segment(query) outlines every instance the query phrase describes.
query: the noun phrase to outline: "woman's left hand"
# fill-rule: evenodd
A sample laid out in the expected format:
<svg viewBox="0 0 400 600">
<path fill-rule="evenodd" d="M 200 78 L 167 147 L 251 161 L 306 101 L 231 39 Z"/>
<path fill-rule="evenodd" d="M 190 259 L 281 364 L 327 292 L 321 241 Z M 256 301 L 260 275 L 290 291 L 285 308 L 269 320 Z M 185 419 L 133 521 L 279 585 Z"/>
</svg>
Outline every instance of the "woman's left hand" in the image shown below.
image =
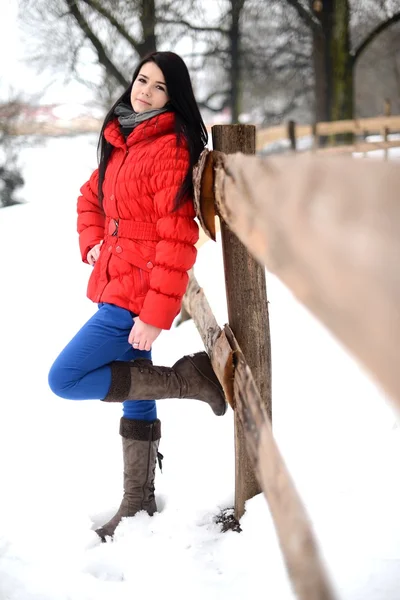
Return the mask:
<svg viewBox="0 0 400 600">
<path fill-rule="evenodd" d="M 134 324 L 130 332 L 128 340 L 134 349 L 143 350 L 150 350 L 152 345 L 156 339 L 161 333 L 162 329 L 145 323 L 141 321 L 139 317 L 134 317 Z"/>
</svg>

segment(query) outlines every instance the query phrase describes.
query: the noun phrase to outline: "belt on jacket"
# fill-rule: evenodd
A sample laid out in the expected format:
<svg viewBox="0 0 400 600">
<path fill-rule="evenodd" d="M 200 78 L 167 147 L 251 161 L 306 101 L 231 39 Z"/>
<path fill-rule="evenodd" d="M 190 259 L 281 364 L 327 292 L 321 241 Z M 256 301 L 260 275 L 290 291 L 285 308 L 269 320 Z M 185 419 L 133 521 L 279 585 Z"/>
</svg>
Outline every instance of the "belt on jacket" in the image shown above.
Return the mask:
<svg viewBox="0 0 400 600">
<path fill-rule="evenodd" d="M 160 238 L 156 230 L 156 224 L 147 222 L 134 221 L 127 219 L 115 219 L 108 217 L 107 219 L 105 228 L 109 236 L 117 236 L 121 238 L 128 238 L 136 240 L 158 241 Z"/>
</svg>

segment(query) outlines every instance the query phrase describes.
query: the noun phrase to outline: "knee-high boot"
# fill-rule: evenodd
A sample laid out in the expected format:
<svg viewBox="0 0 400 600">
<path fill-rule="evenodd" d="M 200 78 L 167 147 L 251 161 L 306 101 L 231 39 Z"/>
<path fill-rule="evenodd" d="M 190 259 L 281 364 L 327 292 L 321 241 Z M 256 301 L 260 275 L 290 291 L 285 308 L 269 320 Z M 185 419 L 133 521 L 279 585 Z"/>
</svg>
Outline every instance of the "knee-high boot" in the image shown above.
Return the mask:
<svg viewBox="0 0 400 600">
<path fill-rule="evenodd" d="M 119 361 L 111 363 L 112 379 L 109 391 L 103 401 L 112 402 L 122 402 L 126 400 L 144 400 L 172 398 L 188 398 L 200 400 L 209 404 L 216 415 L 221 416 L 226 412 L 227 405 L 222 387 L 212 368 L 211 362 L 206 352 L 201 352 L 180 358 L 171 368 L 167 367 L 154 366 L 150 360 L 138 359 L 131 362 L 125 362 Z"/>
<path fill-rule="evenodd" d="M 123 517 L 130 517 L 142 510 L 146 511 L 149 515 L 153 515 L 157 510 L 154 492 L 154 485 L 158 448 L 161 435 L 161 423 L 158 419 L 152 422 L 141 420 L 132 420 L 121 418 L 120 425 L 120 433 L 122 437 L 124 472 L 124 492 L 121 504 L 116 514 L 103 526 L 95 531 L 104 542 L 107 536 L 112 536 Z"/>
</svg>

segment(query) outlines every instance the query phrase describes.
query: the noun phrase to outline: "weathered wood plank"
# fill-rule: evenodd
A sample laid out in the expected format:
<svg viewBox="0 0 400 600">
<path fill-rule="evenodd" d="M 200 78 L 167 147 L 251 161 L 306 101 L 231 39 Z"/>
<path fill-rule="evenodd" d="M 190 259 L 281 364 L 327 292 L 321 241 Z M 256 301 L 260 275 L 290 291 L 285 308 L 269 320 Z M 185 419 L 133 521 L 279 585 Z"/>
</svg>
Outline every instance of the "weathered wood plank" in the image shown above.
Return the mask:
<svg viewBox="0 0 400 600">
<path fill-rule="evenodd" d="M 333 600 L 333 594 L 323 568 L 309 520 L 303 505 L 289 474 L 272 433 L 271 422 L 265 409 L 251 371 L 238 344 L 231 329 L 226 325 L 222 331 L 218 326 L 203 291 L 191 272 L 189 287 L 184 299 L 185 308 L 190 312 L 212 361 L 215 372 L 230 397 L 234 388 L 235 406 L 245 438 L 249 458 L 261 488 L 267 499 L 273 516 L 284 559 L 294 588 L 300 600 Z"/>
<path fill-rule="evenodd" d="M 302 600 L 332 600 L 334 595 L 323 568 L 310 523 L 302 502 L 296 490 L 273 435 L 271 424 L 249 368 L 246 364 L 245 358 L 229 327 L 225 326 L 227 338 L 234 352 L 235 361 L 234 382 L 234 393 L 236 401 L 236 409 L 245 432 L 248 453 L 263 491 L 267 499 L 271 512 L 291 581 L 298 598 Z"/>
<path fill-rule="evenodd" d="M 199 285 L 192 271 L 190 271 L 188 288 L 183 299 L 183 305 L 185 309 L 191 316 L 199 332 L 214 369 L 224 389 L 225 394 L 230 405 L 234 408 L 233 391 L 233 364 L 232 351 L 225 338 L 225 334 L 218 325 L 203 290 Z"/>
<path fill-rule="evenodd" d="M 397 164 L 370 160 L 356 161 L 352 158 L 304 157 L 274 157 L 264 159 L 238 154 L 224 157 L 218 154 L 215 178 L 215 190 L 218 209 L 230 227 L 258 260 L 279 277 L 304 305 L 308 307 L 366 367 L 400 407 L 400 372 L 398 366 L 398 341 L 400 337 L 400 208 L 399 196 L 400 174 Z"/>
</svg>

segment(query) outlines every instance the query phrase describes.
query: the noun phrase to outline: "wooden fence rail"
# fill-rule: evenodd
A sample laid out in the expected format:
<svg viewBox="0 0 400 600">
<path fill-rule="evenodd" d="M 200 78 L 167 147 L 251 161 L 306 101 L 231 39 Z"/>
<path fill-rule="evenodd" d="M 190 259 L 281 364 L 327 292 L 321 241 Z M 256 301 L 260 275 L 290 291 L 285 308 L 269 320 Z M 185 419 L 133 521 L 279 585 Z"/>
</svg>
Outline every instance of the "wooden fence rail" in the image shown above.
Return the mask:
<svg viewBox="0 0 400 600">
<path fill-rule="evenodd" d="M 213 151 L 203 168 L 213 169 L 216 210 L 254 256 L 272 272 L 336 335 L 376 378 L 395 403 L 400 407 L 400 375 L 398 367 L 398 341 L 400 334 L 400 205 L 399 197 L 400 173 L 397 164 L 370 160 L 358 161 L 344 157 L 282 156 L 265 159 L 237 154 L 227 156 Z M 204 230 L 212 229 L 213 216 L 208 209 Z"/>
<path fill-rule="evenodd" d="M 219 327 L 203 292 L 192 273 L 184 301 L 184 306 L 195 322 L 211 360 L 213 367 L 223 386 L 229 402 L 239 415 L 245 432 L 248 453 L 260 485 L 267 498 L 274 520 L 280 543 L 292 584 L 300 600 L 333 600 L 334 597 L 324 572 L 308 517 L 291 479 L 273 436 L 270 420 L 243 354 L 229 326 L 225 325 L 224 330 Z"/>
</svg>

